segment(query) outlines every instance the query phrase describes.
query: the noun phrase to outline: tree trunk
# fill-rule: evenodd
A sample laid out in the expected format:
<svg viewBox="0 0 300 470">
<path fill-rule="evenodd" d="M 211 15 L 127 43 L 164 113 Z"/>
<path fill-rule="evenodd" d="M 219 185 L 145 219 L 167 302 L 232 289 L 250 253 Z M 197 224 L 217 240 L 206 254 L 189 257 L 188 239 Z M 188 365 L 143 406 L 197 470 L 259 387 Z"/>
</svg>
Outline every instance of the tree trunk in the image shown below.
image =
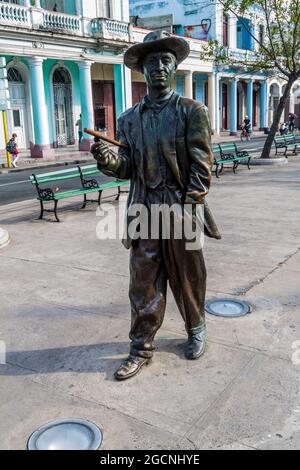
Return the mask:
<svg viewBox="0 0 300 470">
<path fill-rule="evenodd" d="M 292 76 L 287 83 L 283 96 L 280 99 L 278 107 L 276 111 L 274 119 L 264 146 L 261 157 L 265 159 L 270 157 L 271 150 L 276 133 L 278 129 L 282 114 L 291 91 L 292 87 L 296 80 Z"/>
</svg>

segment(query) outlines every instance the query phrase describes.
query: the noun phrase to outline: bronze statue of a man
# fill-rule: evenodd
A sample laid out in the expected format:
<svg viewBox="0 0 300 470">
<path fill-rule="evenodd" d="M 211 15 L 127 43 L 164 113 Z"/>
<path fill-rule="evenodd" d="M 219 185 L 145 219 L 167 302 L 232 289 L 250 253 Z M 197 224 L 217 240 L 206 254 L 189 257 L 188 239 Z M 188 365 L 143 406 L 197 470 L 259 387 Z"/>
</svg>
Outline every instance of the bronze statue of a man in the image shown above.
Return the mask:
<svg viewBox="0 0 300 470">
<path fill-rule="evenodd" d="M 183 39 L 161 31 L 149 33 L 141 44 L 134 45 L 126 51 L 124 61 L 128 68 L 144 73 L 148 88 L 148 95 L 138 104 L 121 115 L 118 122 L 118 137 L 121 143 L 127 145 L 130 149 L 120 148 L 118 156 L 102 143 L 96 143 L 91 149 L 100 170 L 110 176 L 131 180 L 131 187 L 127 206 L 128 215 L 133 204 L 142 204 L 147 208 L 151 222 L 151 206 L 156 205 L 166 205 L 170 207 L 176 204 L 183 208 L 187 206 L 195 208 L 205 204 L 205 198 L 210 188 L 213 159 L 211 145 L 211 128 L 207 109 L 202 103 L 179 96 L 170 88 L 178 66 L 189 54 L 189 44 Z M 125 380 L 135 375 L 153 356 L 155 336 L 162 324 L 165 315 L 167 285 L 168 281 L 185 324 L 188 340 L 185 349 L 186 358 L 192 360 L 197 359 L 204 353 L 206 340 L 205 312 L 206 272 L 202 249 L 187 250 L 185 237 L 178 239 L 172 230 L 170 237 L 163 237 L 160 229 L 158 237 L 133 237 L 127 233 L 123 241 L 126 248 L 131 249 L 130 264 L 130 296 L 132 321 L 130 336 L 131 343 L 130 354 L 115 373 L 116 380 Z M 219 240 L 220 235 L 209 210 L 206 205 L 205 234 Z"/>
</svg>

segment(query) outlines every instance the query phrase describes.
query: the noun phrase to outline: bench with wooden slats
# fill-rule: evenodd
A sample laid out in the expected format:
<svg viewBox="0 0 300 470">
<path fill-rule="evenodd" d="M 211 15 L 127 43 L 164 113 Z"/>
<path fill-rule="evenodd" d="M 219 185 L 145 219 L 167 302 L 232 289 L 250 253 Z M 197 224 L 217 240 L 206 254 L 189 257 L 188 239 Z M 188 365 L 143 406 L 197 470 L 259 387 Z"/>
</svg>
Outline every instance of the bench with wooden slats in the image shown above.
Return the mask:
<svg viewBox="0 0 300 470">
<path fill-rule="evenodd" d="M 297 153 L 298 144 L 294 135 L 295 134 L 286 134 L 288 135 L 279 136 L 275 136 L 274 141 L 276 151 L 276 155 L 278 155 L 278 151 L 280 150 L 284 150 L 284 156 L 287 157 L 287 154 L 290 149 L 292 151 L 295 156 Z"/>
<path fill-rule="evenodd" d="M 96 164 L 80 166 L 71 168 L 37 175 L 33 174 L 30 178 L 32 184 L 36 187 L 38 194 L 38 200 L 40 201 L 41 211 L 39 219 L 42 220 L 45 212 L 53 212 L 58 223 L 60 221 L 57 214 L 58 206 L 58 202 L 61 200 L 74 197 L 83 196 L 83 203 L 82 208 L 86 208 L 87 202 L 97 202 L 100 207 L 101 202 L 101 198 L 103 191 L 114 188 L 118 189 L 117 199 L 119 199 L 121 192 L 122 194 L 121 188 L 124 186 L 128 186 L 129 181 L 119 180 L 111 181 L 100 184 L 96 178 L 89 178 L 92 176 L 96 176 L 101 174 Z M 54 183 L 66 181 L 77 179 L 81 186 L 74 189 L 64 190 L 54 189 L 56 185 Z M 46 210 L 44 204 L 53 201 L 54 203 L 54 210 Z M 92 199 L 88 199 L 88 195 L 97 192 L 98 196 L 97 200 Z"/>
<path fill-rule="evenodd" d="M 233 172 L 235 173 L 238 167 L 240 162 L 247 160 L 248 169 L 250 170 L 251 157 L 248 152 L 244 150 L 242 151 L 238 150 L 236 143 L 226 143 L 224 144 L 213 145 L 213 150 L 216 169 L 216 177 L 219 178 L 219 176 L 222 172 L 225 165 L 232 164 Z"/>
</svg>

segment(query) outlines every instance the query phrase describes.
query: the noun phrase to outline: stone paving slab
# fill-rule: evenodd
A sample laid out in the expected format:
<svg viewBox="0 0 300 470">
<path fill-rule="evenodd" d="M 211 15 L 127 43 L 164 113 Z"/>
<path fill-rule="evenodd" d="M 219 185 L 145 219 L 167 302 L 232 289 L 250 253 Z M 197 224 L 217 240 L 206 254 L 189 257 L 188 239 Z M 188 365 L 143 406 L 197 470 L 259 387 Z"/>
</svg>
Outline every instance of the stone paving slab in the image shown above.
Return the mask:
<svg viewBox="0 0 300 470">
<path fill-rule="evenodd" d="M 188 436 L 191 440 L 195 442 L 198 448 L 217 448 L 223 445 L 231 445 L 236 442 L 255 447 L 264 448 L 264 441 L 279 434 L 285 439 L 290 439 L 289 428 L 289 422 L 300 415 L 295 413 L 295 403 L 299 403 L 299 378 L 295 374 L 294 366 L 290 362 L 268 357 L 262 358 L 259 354 L 248 364 L 237 379 L 213 404 L 210 410 L 197 422 Z M 299 420 L 298 422 L 297 433 L 299 430 Z M 279 439 L 276 445 L 280 446 Z"/>
<path fill-rule="evenodd" d="M 58 389 L 49 391 L 48 387 L 38 383 L 27 377 L 19 377 L 18 368 L 6 366 L 6 370 L 11 374 L 1 378 L 0 390 L 11 399 L 0 405 L 1 418 L 0 422 L 1 450 L 25 450 L 29 436 L 41 425 L 57 419 L 74 418 L 82 417 L 97 424 L 103 430 L 103 439 L 102 450 L 169 449 L 194 449 L 194 445 L 187 439 L 172 432 L 167 432 L 148 423 L 130 417 L 125 414 L 101 405 L 95 402 L 82 399 L 76 396 L 71 389 L 66 393 Z"/>
</svg>

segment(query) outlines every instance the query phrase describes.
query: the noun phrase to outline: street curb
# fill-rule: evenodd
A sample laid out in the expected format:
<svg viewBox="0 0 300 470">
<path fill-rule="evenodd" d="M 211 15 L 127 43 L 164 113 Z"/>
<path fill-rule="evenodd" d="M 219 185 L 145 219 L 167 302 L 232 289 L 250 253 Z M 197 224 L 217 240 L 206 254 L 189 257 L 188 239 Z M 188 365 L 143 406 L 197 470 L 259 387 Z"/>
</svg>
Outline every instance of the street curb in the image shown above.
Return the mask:
<svg viewBox="0 0 300 470">
<path fill-rule="evenodd" d="M 73 165 L 79 165 L 88 163 L 92 163 L 95 161 L 92 159 L 89 159 L 85 160 L 79 160 L 68 162 L 61 162 L 45 164 L 46 165 L 31 166 L 27 168 L 25 167 L 14 169 L 0 169 L 0 174 L 4 174 L 6 175 L 8 174 L 19 173 L 27 171 L 33 171 L 46 169 L 59 167 Z"/>
<path fill-rule="evenodd" d="M 0 228 L 0 249 L 4 248 L 10 243 L 10 239 L 9 234 L 5 229 Z"/>
<path fill-rule="evenodd" d="M 288 164 L 288 159 L 284 157 L 279 157 L 281 158 L 275 158 L 263 159 L 259 158 L 255 159 L 256 158 L 252 159 L 250 165 L 253 166 L 260 166 L 267 165 L 265 166 L 276 165 L 283 165 Z"/>
</svg>

